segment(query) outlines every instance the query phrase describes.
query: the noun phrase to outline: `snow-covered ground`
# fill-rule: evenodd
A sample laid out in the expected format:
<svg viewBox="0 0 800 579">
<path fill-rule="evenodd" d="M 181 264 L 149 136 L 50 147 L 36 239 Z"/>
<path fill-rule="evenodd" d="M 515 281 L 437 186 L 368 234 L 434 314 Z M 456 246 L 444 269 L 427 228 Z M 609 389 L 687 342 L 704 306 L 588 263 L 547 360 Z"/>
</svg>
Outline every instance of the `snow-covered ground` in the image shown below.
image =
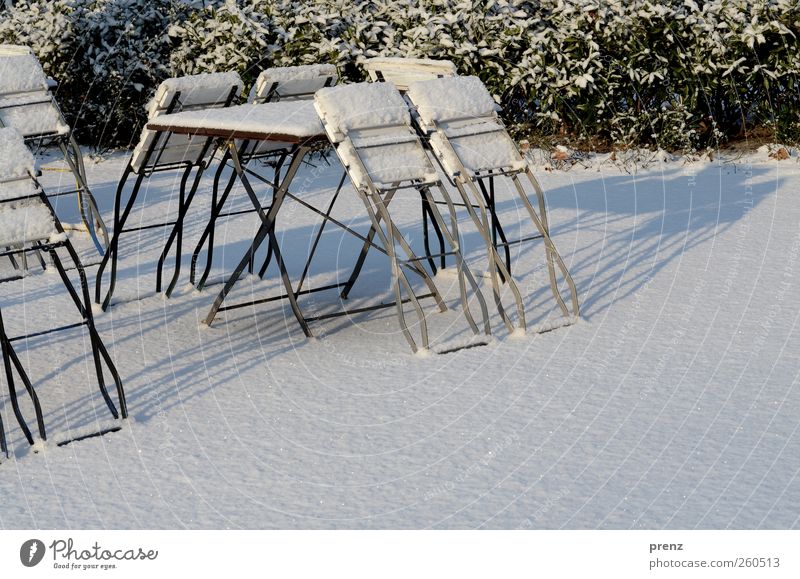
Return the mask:
<svg viewBox="0 0 800 579">
<path fill-rule="evenodd" d="M 115 303 L 97 324 L 123 375 L 132 419 L 119 433 L 58 448 L 49 442 L 40 453 L 31 452 L 16 425 L 2 381 L 2 413 L 14 455 L 0 464 L 0 527 L 184 528 L 789 528 L 800 524 L 800 421 L 798 299 L 800 292 L 800 166 L 795 158 L 778 162 L 759 152 L 734 160 L 656 163 L 632 175 L 596 160 L 590 169 L 538 172 L 546 189 L 554 238 L 579 287 L 584 317 L 577 325 L 523 338 L 510 337 L 494 315 L 495 341 L 488 346 L 424 358 L 411 355 L 391 309 L 313 323 L 316 340 L 306 340 L 283 302 L 222 313 L 211 328 L 200 326 L 219 286 L 196 292 L 188 284 L 186 258 L 178 290 L 171 300 L 154 294 L 154 270 L 164 230 L 146 230 L 124 239 Z M 104 419 L 102 404 L 87 376 L 86 342 L 76 330 L 71 341 L 49 336 L 18 345 L 39 387 L 51 433 L 92 421 L 93 409 Z M 3 287 L 3 313 L 10 332 L 34 331 L 73 314 L 60 292 L 57 276 L 39 274 Z M 530 325 L 554 317 L 540 243 L 515 247 L 515 273 L 525 293 Z M 332 229 L 325 236 L 311 275 L 312 286 L 347 279 L 359 242 Z M 279 234 L 293 275 L 301 268 L 317 220 L 291 200 L 279 218 Z M 175 211 L 177 178 L 163 174 L 152 180 L 130 225 L 158 222 Z M 355 307 L 390 298 L 387 261 L 374 251 L 347 305 Z M 334 161 L 302 168 L 294 189 L 317 205 L 325 205 L 342 171 Z M 217 242 L 225 264 L 214 270 L 216 280 L 239 258 L 256 222 L 252 215 L 229 220 Z M 114 190 L 126 157 L 115 155 L 89 167 L 91 183 L 110 225 Z M 455 277 L 439 276 L 452 310 L 441 315 L 427 302 L 432 334 L 446 340 L 461 338 Z M 419 198 L 407 195 L 392 206 L 415 248 L 420 246 Z M 189 215 L 185 248 L 193 248 L 210 203 L 207 180 Z M 262 297 L 279 289 L 273 269 L 264 281 L 249 276 L 237 286 L 233 298 Z M 345 189 L 335 215 L 365 231 L 367 216 L 353 192 Z M 530 233 L 519 206 L 501 188 L 499 208 L 512 233 Z M 339 308 L 336 293 L 323 292 L 300 300 L 308 314 Z M 479 239 L 463 220 L 464 249 L 475 271 L 483 268 Z M 52 187 L 67 176 L 50 160 L 43 181 Z M 86 263 L 97 263 L 87 238 L 74 235 Z M 61 198 L 59 212 L 70 220 L 69 199 Z M 240 191 L 237 206 L 248 207 Z"/>
</svg>

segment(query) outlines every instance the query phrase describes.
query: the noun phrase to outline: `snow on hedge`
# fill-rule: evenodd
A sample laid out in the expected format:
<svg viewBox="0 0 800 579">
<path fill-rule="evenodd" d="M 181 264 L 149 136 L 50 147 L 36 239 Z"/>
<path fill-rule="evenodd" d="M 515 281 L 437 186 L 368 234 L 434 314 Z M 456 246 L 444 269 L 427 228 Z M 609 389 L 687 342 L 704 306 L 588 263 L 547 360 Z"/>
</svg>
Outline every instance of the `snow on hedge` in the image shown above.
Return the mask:
<svg viewBox="0 0 800 579">
<path fill-rule="evenodd" d="M 797 0 L 707 0 L 637 0 L 544 0 L 534 3 L 521 0 L 423 0 L 407 3 L 377 0 L 355 6 L 348 0 L 251 0 L 247 2 L 174 3 L 166 0 L 26 0 L 0 13 L 0 41 L 31 45 L 45 65 L 45 72 L 59 79 L 69 112 L 84 111 L 77 128 L 95 139 L 120 141 L 136 134 L 144 119 L 143 107 L 160 81 L 169 76 L 235 70 L 250 84 L 265 67 L 327 63 L 335 65 L 343 78 L 352 82 L 365 78 L 357 59 L 376 56 L 450 59 L 462 75 L 478 75 L 503 107 L 505 120 L 528 134 L 597 138 L 618 146 L 656 145 L 666 149 L 695 149 L 756 126 L 770 128 L 783 142 L 797 142 L 800 132 L 798 91 L 800 18 Z M 86 81 L 94 81 L 84 104 Z"/>
</svg>

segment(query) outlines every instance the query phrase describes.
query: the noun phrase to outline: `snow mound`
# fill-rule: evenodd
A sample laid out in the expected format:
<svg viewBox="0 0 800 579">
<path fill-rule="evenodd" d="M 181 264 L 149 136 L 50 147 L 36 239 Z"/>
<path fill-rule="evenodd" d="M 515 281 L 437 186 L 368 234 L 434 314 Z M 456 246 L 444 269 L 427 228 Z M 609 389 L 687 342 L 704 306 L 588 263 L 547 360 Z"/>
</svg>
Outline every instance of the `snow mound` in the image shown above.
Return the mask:
<svg viewBox="0 0 800 579">
<path fill-rule="evenodd" d="M 575 324 L 581 319 L 576 316 L 566 316 L 547 321 L 528 328 L 529 333 L 544 333 L 563 327 Z"/>
</svg>

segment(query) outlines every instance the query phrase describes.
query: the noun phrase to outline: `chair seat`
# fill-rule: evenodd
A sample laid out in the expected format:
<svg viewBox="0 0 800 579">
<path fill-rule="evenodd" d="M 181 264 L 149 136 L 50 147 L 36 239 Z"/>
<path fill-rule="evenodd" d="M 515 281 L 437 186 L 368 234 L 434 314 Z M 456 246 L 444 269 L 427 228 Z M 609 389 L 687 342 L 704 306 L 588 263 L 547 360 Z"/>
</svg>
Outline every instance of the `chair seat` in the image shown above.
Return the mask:
<svg viewBox="0 0 800 579">
<path fill-rule="evenodd" d="M 43 135 L 63 136 L 69 134 L 70 128 L 64 121 L 59 111 L 53 102 L 49 93 L 44 91 L 37 93 L 28 93 L 24 95 L 0 99 L 0 121 L 3 126 L 16 128 L 25 138 Z"/>
<path fill-rule="evenodd" d="M 387 141 L 386 136 L 371 137 L 376 141 L 372 146 L 365 146 L 370 140 L 362 138 L 358 140 L 358 154 L 350 142 L 343 142 L 338 149 L 341 159 L 348 167 L 352 179 L 356 188 L 364 188 L 370 178 L 377 187 L 382 189 L 396 182 L 404 182 L 413 181 L 431 183 L 437 181 L 437 176 L 424 150 L 416 139 L 410 141 L 402 137 L 397 141 Z M 365 175 L 358 161 L 359 157 L 369 176 Z"/>
<path fill-rule="evenodd" d="M 432 133 L 430 137 L 431 146 L 439 157 L 446 172 L 452 176 L 461 172 L 462 165 L 471 175 L 479 171 L 494 170 L 517 171 L 525 168 L 526 162 L 521 158 L 513 141 L 508 135 L 503 128 L 498 125 L 500 131 L 468 133 L 461 135 L 447 133 Z M 452 148 L 448 147 L 448 141 Z"/>
<path fill-rule="evenodd" d="M 0 247 L 6 247 L 20 245 L 24 245 L 38 241 L 57 241 L 56 237 L 61 235 L 57 230 L 51 211 L 39 200 L 31 200 L 4 206 L 0 205 Z"/>
</svg>

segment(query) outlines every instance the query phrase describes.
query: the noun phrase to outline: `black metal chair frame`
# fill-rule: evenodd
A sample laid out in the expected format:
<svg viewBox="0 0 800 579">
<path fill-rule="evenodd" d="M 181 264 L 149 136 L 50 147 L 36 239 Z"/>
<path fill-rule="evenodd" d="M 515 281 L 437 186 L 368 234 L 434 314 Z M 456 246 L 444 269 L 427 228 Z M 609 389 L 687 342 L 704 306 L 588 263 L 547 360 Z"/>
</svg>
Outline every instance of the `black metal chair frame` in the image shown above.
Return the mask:
<svg viewBox="0 0 800 579">
<path fill-rule="evenodd" d="M 79 258 L 45 194 L 36 179 L 30 176 L 39 192 L 32 194 L 3 200 L 0 204 L 24 201 L 28 199 L 38 199 L 47 207 L 53 218 L 56 232 L 61 235 L 58 241 L 36 241 L 31 246 L 5 250 L 0 256 L 20 255 L 29 252 L 46 252 L 49 256 L 71 298 L 82 317 L 82 321 L 23 335 L 8 336 L 3 322 L 2 311 L 0 311 L 0 344 L 13 412 L 29 444 L 34 445 L 34 437 L 20 409 L 14 378 L 15 372 L 31 400 L 35 412 L 38 435 L 41 440 L 48 440 L 39 397 L 13 346 L 14 342 L 26 340 L 30 338 L 86 326 L 89 333 L 96 374 L 101 395 L 114 419 L 125 419 L 128 415 L 126 399 L 121 379 L 115 366 L 95 327 L 86 275 Z M 78 274 L 80 282 L 80 295 L 73 285 L 57 252 L 61 248 L 65 249 Z M 115 386 L 119 409 L 113 402 L 106 386 L 103 364 L 109 373 Z M 61 445 L 119 430 L 120 425 L 59 443 Z M 0 449 L 8 458 L 8 448 L 3 428 L 0 421 Z M 5 283 L 19 279 L 22 275 L 1 280 Z"/>
<path fill-rule="evenodd" d="M 107 309 L 115 289 L 119 251 L 119 241 L 121 234 L 157 228 L 172 227 L 158 261 L 156 280 L 156 292 L 162 292 L 163 268 L 173 243 L 175 244 L 175 257 L 174 272 L 165 292 L 167 296 L 171 295 L 179 278 L 181 262 L 183 233 L 183 223 L 204 172 L 211 162 L 215 153 L 213 137 L 204 137 L 204 145 L 196 157 L 184 161 L 159 164 L 160 156 L 168 146 L 171 133 L 154 131 L 155 135 L 147 150 L 138 170 L 133 168 L 134 154 L 130 159 L 118 185 L 115 196 L 113 233 L 108 250 L 101 261 L 98 269 L 95 286 L 95 302 L 101 305 L 103 310 Z M 175 220 L 129 228 L 124 227 L 136 201 L 143 181 L 157 172 L 183 170 L 180 181 L 178 209 Z M 181 90 L 176 92 L 165 110 L 165 114 L 174 113 L 180 104 Z M 131 175 L 137 175 L 133 187 L 123 208 L 123 195 L 126 184 Z M 238 93 L 239 87 L 233 86 L 222 106 L 227 107 L 232 104 Z M 104 296 L 102 292 L 102 281 L 105 270 L 110 261 L 109 286 Z M 206 108 L 210 103 L 193 105 L 183 110 Z M 186 188 L 193 169 L 195 174 L 188 192 Z"/>
<path fill-rule="evenodd" d="M 82 154 L 71 130 L 65 133 L 48 132 L 44 133 L 23 135 L 26 144 L 41 147 L 56 146 L 61 152 L 76 182 L 76 188 L 47 195 L 52 198 L 70 195 L 77 195 L 80 217 L 95 246 L 100 254 L 104 254 L 109 244 L 108 233 L 95 200 L 88 185 Z M 48 92 L 46 98 L 36 101 L 7 105 L 0 104 L 0 110 L 12 108 L 20 108 L 50 103 L 63 119 L 60 109 L 52 93 Z M 26 91 L 22 93 L 4 93 L 3 97 L 12 97 L 16 94 L 30 94 Z M 98 230 L 103 239 L 102 243 L 98 237 Z M 0 118 L 0 127 L 4 126 Z"/>
<path fill-rule="evenodd" d="M 230 166 L 231 158 L 230 149 L 226 147 L 214 176 L 212 191 L 212 207 L 208 222 L 192 253 L 190 273 L 190 283 L 200 290 L 205 287 L 212 266 L 214 246 L 214 234 L 218 219 L 254 213 L 257 208 L 249 208 L 222 213 L 224 206 L 228 199 L 237 178 L 236 169 L 232 171 L 221 195 L 219 193 L 219 186 L 224 170 Z M 268 184 L 274 189 L 280 180 L 281 169 L 292 152 L 293 146 L 289 145 L 285 148 L 263 151 L 259 151 L 260 140 L 243 140 L 238 151 L 239 159 L 247 173 L 257 179 Z M 285 100 L 305 100 L 313 96 L 314 92 L 296 93 L 281 95 L 278 91 L 282 83 L 275 80 L 263 96 L 254 96 L 252 103 L 262 104 Z M 250 168 L 250 164 L 259 160 L 272 168 L 274 173 L 271 181 L 266 179 L 259 173 Z M 266 258 L 257 274 L 262 278 L 271 261 L 273 250 L 269 244 Z M 206 261 L 198 280 L 197 276 L 197 263 L 205 245 Z M 322 87 L 331 86 L 334 82 L 334 77 L 326 76 Z M 248 273 L 253 273 L 254 264 L 251 260 L 248 264 Z M 335 195 L 334 202 L 344 179 L 344 174 Z"/>
</svg>

